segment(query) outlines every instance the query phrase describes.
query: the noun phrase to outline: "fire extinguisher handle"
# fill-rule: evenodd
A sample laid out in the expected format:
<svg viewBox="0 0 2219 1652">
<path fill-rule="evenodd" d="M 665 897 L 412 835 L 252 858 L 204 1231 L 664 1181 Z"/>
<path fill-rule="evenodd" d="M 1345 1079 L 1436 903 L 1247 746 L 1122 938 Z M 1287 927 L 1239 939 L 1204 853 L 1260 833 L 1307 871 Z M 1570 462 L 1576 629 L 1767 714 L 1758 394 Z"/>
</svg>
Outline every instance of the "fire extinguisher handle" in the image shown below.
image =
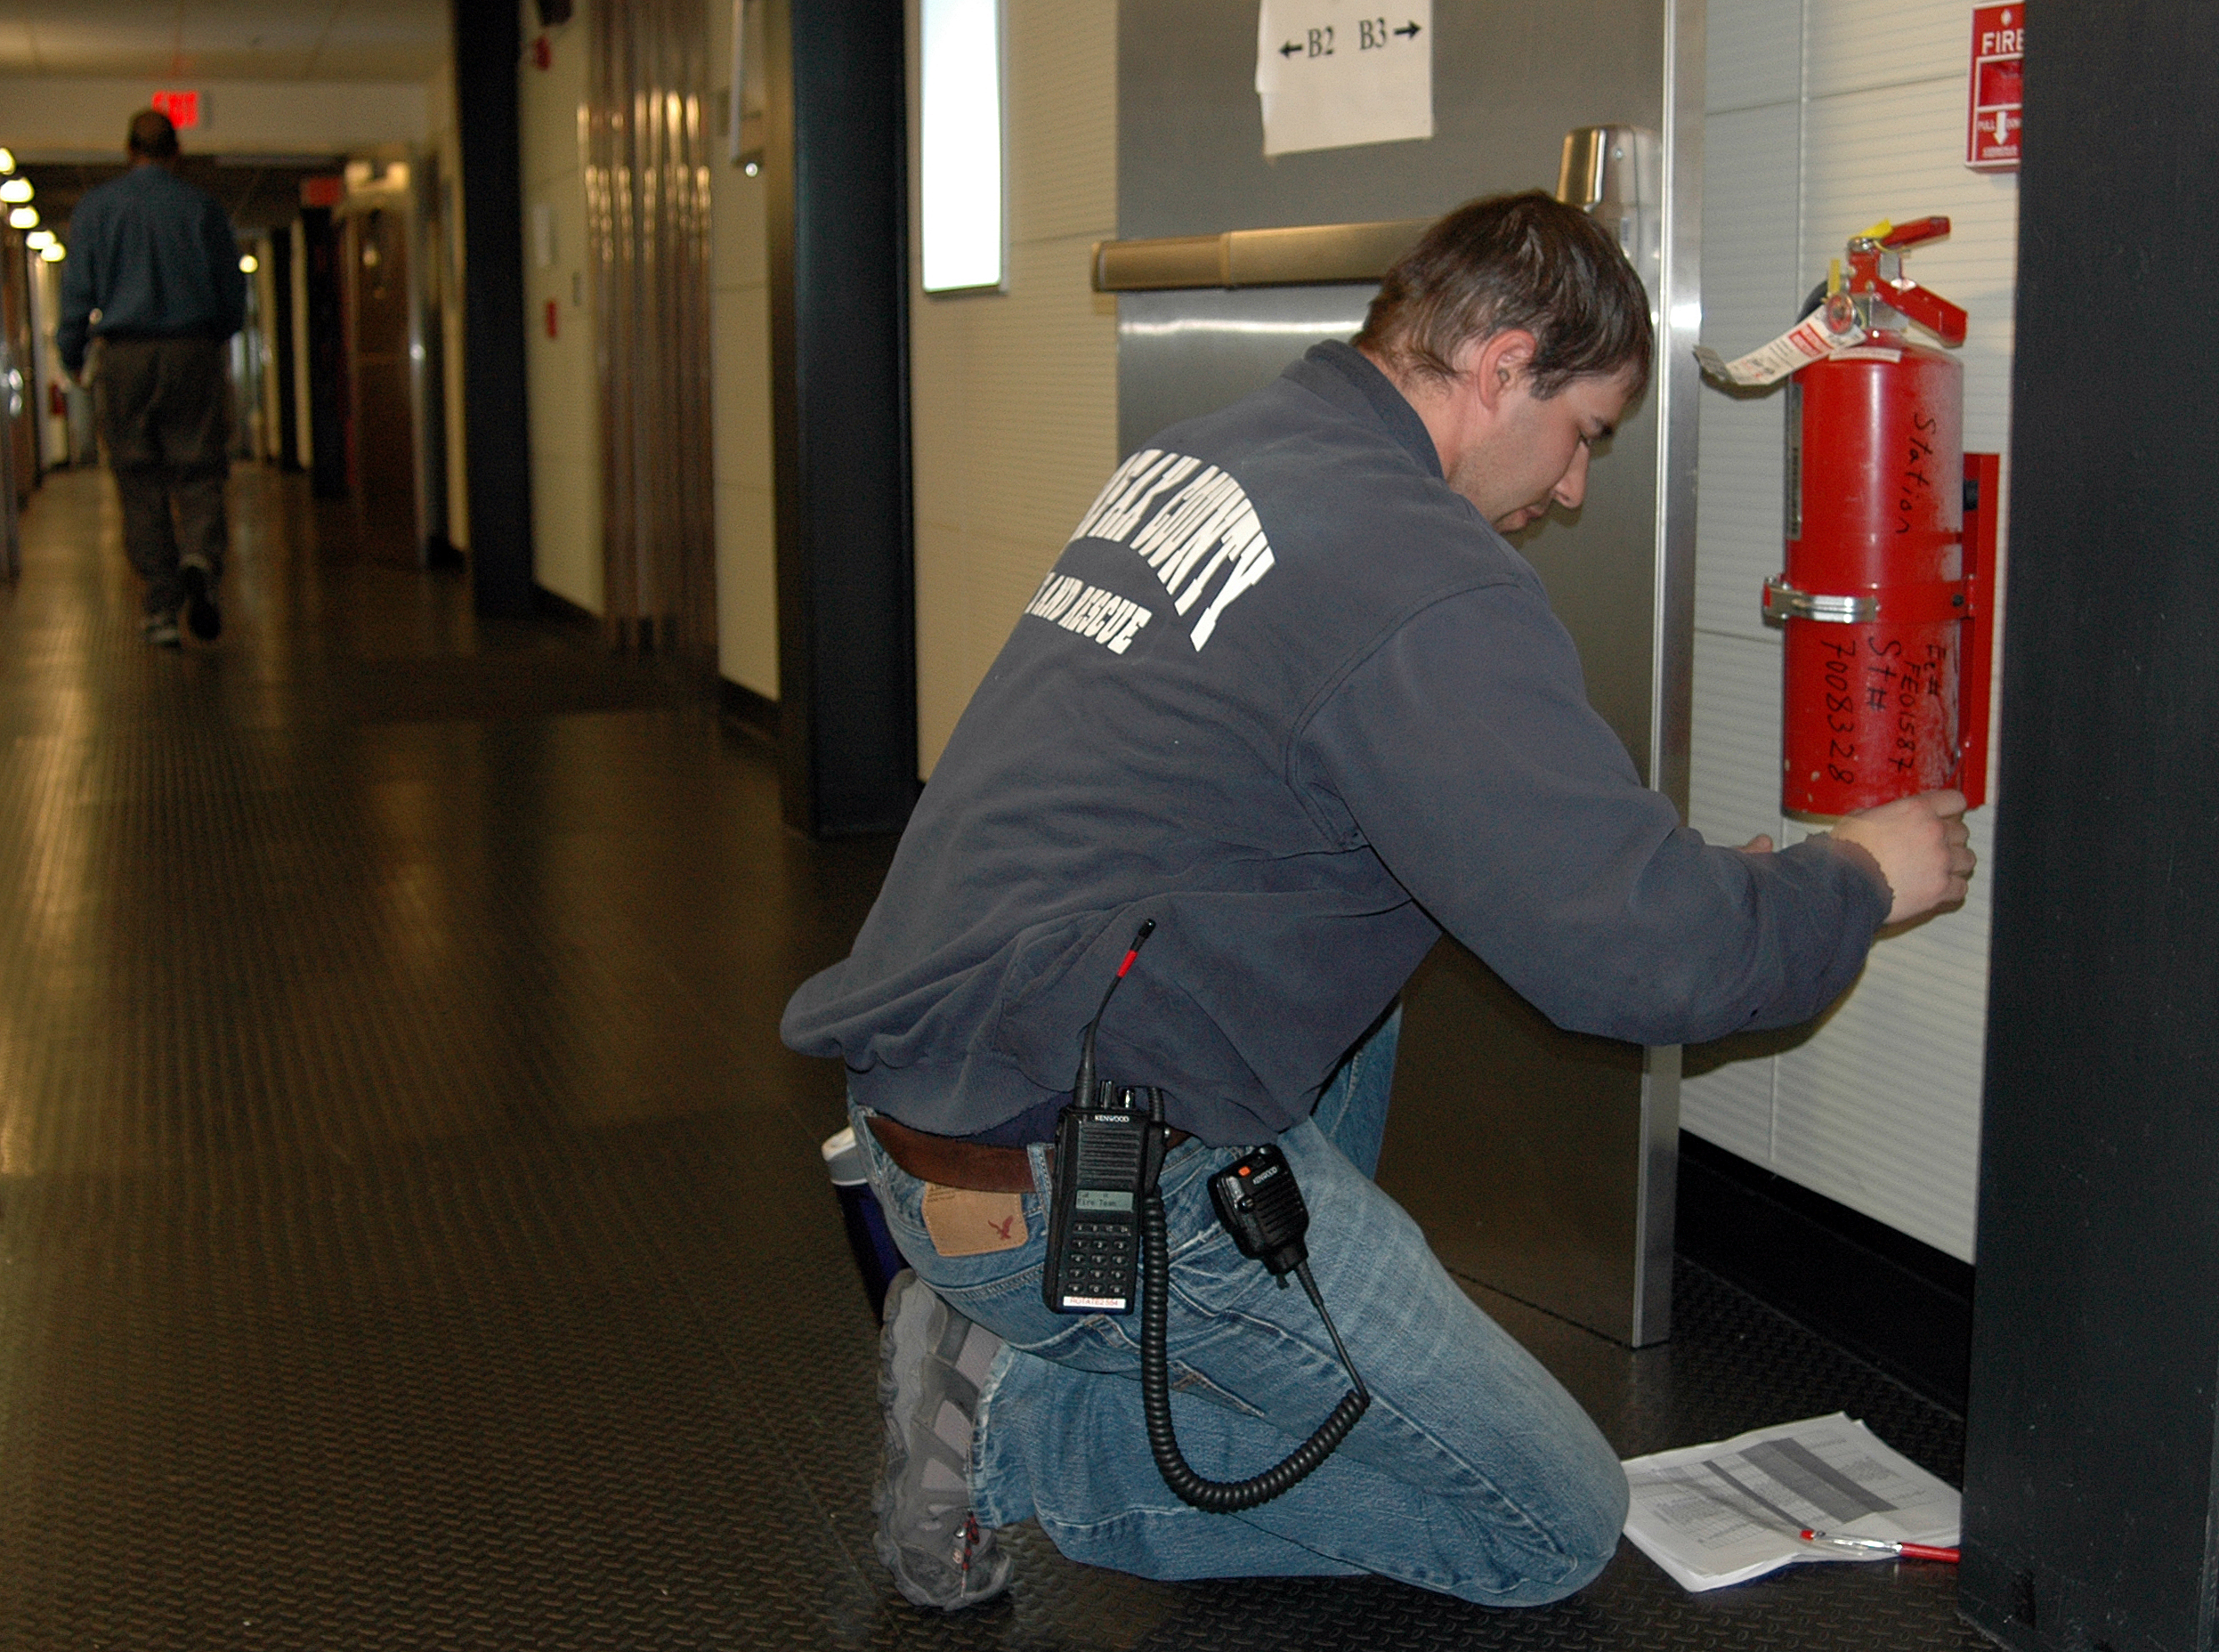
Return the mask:
<svg viewBox="0 0 2219 1652">
<path fill-rule="evenodd" d="M 1899 250 L 1947 236 L 1950 233 L 1951 221 L 1948 216 L 1936 215 L 1893 226 L 1880 240 L 1880 245 L 1891 250 Z"/>
<path fill-rule="evenodd" d="M 1934 332 L 1946 344 L 1962 344 L 1966 335 L 1967 312 L 1961 307 L 1907 279 L 1883 284 L 1887 303 L 1915 321 Z"/>
</svg>

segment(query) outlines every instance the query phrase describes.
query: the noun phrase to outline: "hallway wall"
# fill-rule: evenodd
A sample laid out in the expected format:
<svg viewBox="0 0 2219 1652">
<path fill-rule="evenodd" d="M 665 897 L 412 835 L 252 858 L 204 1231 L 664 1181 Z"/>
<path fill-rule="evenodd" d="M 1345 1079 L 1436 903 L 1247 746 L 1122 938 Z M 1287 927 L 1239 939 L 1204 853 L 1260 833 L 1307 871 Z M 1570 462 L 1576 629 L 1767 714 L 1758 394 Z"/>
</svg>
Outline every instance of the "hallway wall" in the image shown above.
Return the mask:
<svg viewBox="0 0 2219 1652">
<path fill-rule="evenodd" d="M 1944 0 L 1710 0 L 1704 226 L 1705 340 L 1730 358 L 1780 333 L 1849 236 L 1875 220 L 1949 215 L 1952 237 L 1909 254 L 1906 273 L 1969 310 L 1964 433 L 1968 450 L 2004 452 L 2006 497 L 2018 191 L 2016 174 L 1976 174 L 1963 166 L 1970 8 Z M 1972 1259 L 1987 991 L 1993 807 L 1968 817 L 1981 867 L 1964 910 L 1878 944 L 1859 984 L 1812 1033 L 1777 1055 L 1735 1046 L 1690 1052 L 1682 1123 L 1697 1135 L 1963 1259 Z M 1808 830 L 1782 822 L 1778 800 L 1780 636 L 1759 620 L 1761 585 L 1782 567 L 1783 393 L 1739 400 L 1706 388 L 1702 404 L 1691 823 L 1714 841 L 1742 842 L 1761 830 L 1788 842 Z"/>
<path fill-rule="evenodd" d="M 437 121 L 432 109 L 441 87 L 417 81 L 275 80 L 214 80 L 192 77 L 183 82 L 202 93 L 203 123 L 182 134 L 185 150 L 199 153 L 336 154 L 394 143 L 421 144 Z M 126 127 L 133 114 L 146 106 L 150 84 L 141 78 L 58 75 L 0 77 L 0 110 L 4 110 L 9 142 L 19 153 L 82 152 L 106 156 L 121 152 Z"/>
<path fill-rule="evenodd" d="M 1114 299 L 1089 290 L 1090 244 L 1116 235 L 1115 0 L 1004 0 L 1009 259 L 1003 292 L 927 296 L 919 273 L 917 0 L 911 0 L 911 405 L 915 514 L 919 773 L 928 775 L 963 707 L 1116 458 L 1116 313 Z"/>
<path fill-rule="evenodd" d="M 587 92 L 589 0 L 579 0 L 570 22 L 542 30 L 530 0 L 520 0 L 526 45 L 518 65 L 525 295 L 534 577 L 538 585 L 595 616 L 603 611 L 600 397 L 594 351 L 580 109 Z M 549 67 L 537 68 L 531 43 L 544 36 L 548 45 Z M 547 328 L 550 304 L 556 322 L 553 338 Z"/>
<path fill-rule="evenodd" d="M 720 676 L 770 700 L 779 694 L 770 345 L 765 182 L 732 160 L 719 100 L 712 94 L 707 114 L 712 128 L 710 272 L 714 363 L 716 556 Z M 710 84 L 731 93 L 733 6 L 729 0 L 702 0 L 709 9 Z"/>
<path fill-rule="evenodd" d="M 454 74 L 451 58 L 433 85 L 428 163 L 434 166 L 444 223 L 443 267 L 438 272 L 441 299 L 442 353 L 441 393 L 444 398 L 448 530 L 450 544 L 466 550 L 469 536 L 465 370 L 464 279 L 466 244 Z"/>
</svg>

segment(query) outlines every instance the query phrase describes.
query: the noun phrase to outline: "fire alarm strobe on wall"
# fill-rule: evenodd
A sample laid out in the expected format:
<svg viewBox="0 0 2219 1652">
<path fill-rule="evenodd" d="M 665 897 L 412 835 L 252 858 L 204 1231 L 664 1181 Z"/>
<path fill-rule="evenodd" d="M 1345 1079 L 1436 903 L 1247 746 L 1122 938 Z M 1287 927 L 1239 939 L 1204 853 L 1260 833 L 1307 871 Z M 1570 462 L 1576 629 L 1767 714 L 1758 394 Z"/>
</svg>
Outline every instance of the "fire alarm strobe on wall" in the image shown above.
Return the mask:
<svg viewBox="0 0 2219 1652">
<path fill-rule="evenodd" d="M 2025 31 L 2023 3 L 2004 5 L 1980 5 L 1973 8 L 1968 90 L 1968 131 L 1966 166 L 1979 171 L 2012 171 L 2019 167 L 2022 105 L 2022 61 Z"/>
</svg>

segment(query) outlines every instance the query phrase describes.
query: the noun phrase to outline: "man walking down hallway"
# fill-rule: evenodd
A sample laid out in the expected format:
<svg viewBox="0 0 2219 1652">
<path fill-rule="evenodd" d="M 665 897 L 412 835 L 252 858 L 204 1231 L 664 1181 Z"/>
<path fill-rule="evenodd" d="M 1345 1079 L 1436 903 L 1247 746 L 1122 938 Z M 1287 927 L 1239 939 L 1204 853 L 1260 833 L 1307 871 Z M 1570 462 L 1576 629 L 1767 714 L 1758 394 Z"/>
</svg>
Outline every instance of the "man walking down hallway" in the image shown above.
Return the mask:
<svg viewBox="0 0 2219 1652">
<path fill-rule="evenodd" d="M 101 346 L 93 377 L 100 435 L 117 483 L 129 560 L 144 582 L 144 629 L 150 644 L 180 646 L 179 614 L 198 639 L 213 642 L 223 627 L 216 595 L 228 536 L 224 506 L 231 421 L 224 344 L 243 324 L 245 291 L 235 237 L 223 208 L 211 196 L 177 175 L 178 140 L 170 118 L 150 108 L 132 117 L 126 147 L 134 163 L 127 174 L 88 193 L 71 216 L 72 249 L 63 279 L 57 344 L 68 370 L 83 377 L 90 342 Z"/>
</svg>

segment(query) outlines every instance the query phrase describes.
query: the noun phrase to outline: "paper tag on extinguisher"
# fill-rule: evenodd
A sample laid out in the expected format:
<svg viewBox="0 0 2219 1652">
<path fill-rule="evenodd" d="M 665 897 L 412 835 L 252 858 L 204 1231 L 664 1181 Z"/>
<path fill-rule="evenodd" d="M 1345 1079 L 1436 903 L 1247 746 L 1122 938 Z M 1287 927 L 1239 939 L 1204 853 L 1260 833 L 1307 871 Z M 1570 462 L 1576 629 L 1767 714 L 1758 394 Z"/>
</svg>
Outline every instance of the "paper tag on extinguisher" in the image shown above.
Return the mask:
<svg viewBox="0 0 2219 1652">
<path fill-rule="evenodd" d="M 1729 363 L 1709 347 L 1697 345 L 1695 352 L 1705 374 L 1729 384 L 1752 387 L 1768 385 L 1785 378 L 1802 368 L 1864 343 L 1868 335 L 1857 322 L 1846 299 L 1830 301 L 1782 336 Z"/>
</svg>

